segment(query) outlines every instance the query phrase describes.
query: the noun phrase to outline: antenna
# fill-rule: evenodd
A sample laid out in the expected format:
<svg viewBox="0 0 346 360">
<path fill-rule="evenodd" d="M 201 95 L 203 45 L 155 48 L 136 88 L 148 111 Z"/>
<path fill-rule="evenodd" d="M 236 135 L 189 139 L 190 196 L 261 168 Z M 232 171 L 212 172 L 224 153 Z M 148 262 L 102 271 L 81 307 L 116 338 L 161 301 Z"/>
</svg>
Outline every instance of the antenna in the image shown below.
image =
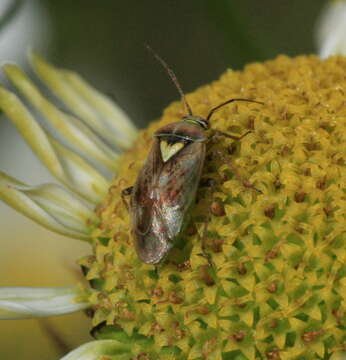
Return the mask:
<svg viewBox="0 0 346 360">
<path fill-rule="evenodd" d="M 191 116 L 193 115 L 191 108 L 187 101 L 184 93 L 174 72 L 173 71 L 163 59 L 152 49 L 149 45 L 145 44 L 146 47 L 161 64 L 166 70 L 169 76 L 175 85 L 180 94 L 188 115 Z"/>
<path fill-rule="evenodd" d="M 211 117 L 214 113 L 216 111 L 222 107 L 230 103 L 237 101 L 251 102 L 256 103 L 263 105 L 265 104 L 262 102 L 257 101 L 249 99 L 237 98 L 233 98 L 235 99 L 230 99 L 223 103 L 222 103 L 215 107 L 211 109 L 206 119 L 208 123 Z"/>
</svg>

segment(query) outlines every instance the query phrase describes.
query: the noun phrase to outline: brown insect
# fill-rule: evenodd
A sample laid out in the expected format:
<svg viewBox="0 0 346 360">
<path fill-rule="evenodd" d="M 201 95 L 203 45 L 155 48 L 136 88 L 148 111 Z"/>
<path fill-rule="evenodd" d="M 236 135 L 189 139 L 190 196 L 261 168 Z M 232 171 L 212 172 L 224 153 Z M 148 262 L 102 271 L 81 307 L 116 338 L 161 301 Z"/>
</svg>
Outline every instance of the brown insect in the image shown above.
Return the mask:
<svg viewBox="0 0 346 360">
<path fill-rule="evenodd" d="M 131 195 L 130 206 L 130 211 L 135 248 L 140 259 L 144 262 L 150 264 L 157 264 L 163 261 L 188 223 L 188 214 L 194 202 L 205 159 L 207 138 L 206 131 L 210 128 L 209 121 L 216 110 L 235 101 L 243 101 L 264 104 L 258 101 L 247 99 L 230 99 L 211 109 L 206 118 L 194 115 L 189 105 L 174 73 L 162 59 L 148 47 L 155 57 L 163 66 L 176 86 L 188 113 L 181 121 L 169 124 L 161 128 L 154 133 L 153 144 L 150 152 L 137 178 L 135 185 L 123 191 L 123 195 Z M 240 140 L 250 132 L 238 137 L 214 129 L 214 133 L 236 140 Z"/>
</svg>

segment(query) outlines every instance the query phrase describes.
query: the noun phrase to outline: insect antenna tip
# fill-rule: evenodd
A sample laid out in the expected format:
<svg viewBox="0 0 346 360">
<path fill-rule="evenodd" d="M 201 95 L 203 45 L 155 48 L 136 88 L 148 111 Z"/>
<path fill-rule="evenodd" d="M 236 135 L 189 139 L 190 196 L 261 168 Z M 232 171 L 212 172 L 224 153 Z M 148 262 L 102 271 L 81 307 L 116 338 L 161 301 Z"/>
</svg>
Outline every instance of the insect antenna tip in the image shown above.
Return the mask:
<svg viewBox="0 0 346 360">
<path fill-rule="evenodd" d="M 148 51 L 152 53 L 152 54 L 159 63 L 164 67 L 172 81 L 175 85 L 177 89 L 180 94 L 188 115 L 191 116 L 193 115 L 191 108 L 186 99 L 186 97 L 175 74 L 173 71 L 163 59 L 147 44 L 146 43 L 144 44 Z"/>
</svg>

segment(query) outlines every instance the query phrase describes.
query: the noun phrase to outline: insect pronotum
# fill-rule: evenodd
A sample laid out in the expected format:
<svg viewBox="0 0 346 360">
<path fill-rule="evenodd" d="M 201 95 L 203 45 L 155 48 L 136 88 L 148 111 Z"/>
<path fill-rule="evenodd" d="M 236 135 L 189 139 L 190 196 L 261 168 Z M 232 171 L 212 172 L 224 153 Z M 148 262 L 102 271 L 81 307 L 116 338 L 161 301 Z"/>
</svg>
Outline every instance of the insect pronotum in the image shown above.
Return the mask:
<svg viewBox="0 0 346 360">
<path fill-rule="evenodd" d="M 237 101 L 243 101 L 264 104 L 255 100 L 236 98 L 230 99 L 211 109 L 206 118 L 193 115 L 191 108 L 174 73 L 165 62 L 148 46 L 148 48 L 167 71 L 171 79 L 180 93 L 187 114 L 181 121 L 169 124 L 159 129 L 154 133 L 152 148 L 138 176 L 134 186 L 123 191 L 123 195 L 131 195 L 130 204 L 130 213 L 135 247 L 140 260 L 148 264 L 158 264 L 164 260 L 182 232 L 187 222 L 187 215 L 195 200 L 205 158 L 207 137 L 205 132 L 209 129 L 209 120 L 216 111 L 227 104 Z M 217 134 L 239 140 L 250 132 L 239 137 L 214 130 Z"/>
</svg>

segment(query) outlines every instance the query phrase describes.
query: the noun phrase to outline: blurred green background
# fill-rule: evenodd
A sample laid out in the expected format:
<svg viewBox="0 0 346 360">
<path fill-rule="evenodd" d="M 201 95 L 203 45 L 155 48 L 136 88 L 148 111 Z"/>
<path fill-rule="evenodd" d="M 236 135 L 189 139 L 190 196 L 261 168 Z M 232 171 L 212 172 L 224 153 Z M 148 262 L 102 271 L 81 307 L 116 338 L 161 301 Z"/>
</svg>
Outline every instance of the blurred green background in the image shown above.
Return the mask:
<svg viewBox="0 0 346 360">
<path fill-rule="evenodd" d="M 209 0 L 169 1 L 149 0 L 145 1 L 87 0 L 34 0 L 20 1 L 0 0 L 0 61 L 15 61 L 28 70 L 25 55 L 30 45 L 56 65 L 76 70 L 98 88 L 115 99 L 140 128 L 160 115 L 167 104 L 178 98 L 177 92 L 161 67 L 145 49 L 144 42 L 149 44 L 173 67 L 186 93 L 217 78 L 226 68 L 241 69 L 246 63 L 270 59 L 280 54 L 295 55 L 317 52 L 314 43 L 314 28 L 316 20 L 325 2 L 321 0 L 260 1 L 250 0 Z M 1 286 L 55 286 L 72 285 L 81 280 L 75 260 L 91 250 L 86 245 L 51 233 L 30 222 L 1 204 L 0 208 L 1 242 L 0 262 Z M 43 328 L 47 325 L 34 320 L 0 322 L 0 359 L 47 360 L 59 359 L 66 348 L 58 346 Z M 0 169 L 30 184 L 54 181 L 32 154 L 6 119 L 0 117 Z M 71 349 L 91 339 L 88 333 L 88 320 L 82 313 L 49 320 L 67 347 Z M 8 84 L 0 74 L 0 81 Z M 5 12 L 12 3 L 11 12 Z"/>
</svg>

